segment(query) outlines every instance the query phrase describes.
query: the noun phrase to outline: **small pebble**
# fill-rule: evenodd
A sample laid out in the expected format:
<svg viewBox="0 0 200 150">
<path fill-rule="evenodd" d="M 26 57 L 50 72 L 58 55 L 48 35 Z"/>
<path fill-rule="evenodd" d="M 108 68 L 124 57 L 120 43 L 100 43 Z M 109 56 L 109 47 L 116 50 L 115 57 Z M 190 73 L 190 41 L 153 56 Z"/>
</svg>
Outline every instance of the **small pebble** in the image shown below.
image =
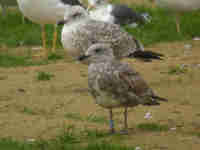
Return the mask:
<svg viewBox="0 0 200 150">
<path fill-rule="evenodd" d="M 175 126 L 174 128 L 170 128 L 171 131 L 175 131 L 176 130 Z"/>
<path fill-rule="evenodd" d="M 186 49 L 191 49 L 192 47 L 192 45 L 190 44 L 185 44 L 184 47 Z"/>
<path fill-rule="evenodd" d="M 41 47 L 32 47 L 32 50 L 41 50 L 43 48 Z"/>
<path fill-rule="evenodd" d="M 200 40 L 200 37 L 194 37 L 193 40 L 198 41 Z"/>
<path fill-rule="evenodd" d="M 137 150 L 142 150 L 141 147 L 138 146 L 134 149 Z"/>
<path fill-rule="evenodd" d="M 32 138 L 26 140 L 29 142 L 35 142 L 36 140 Z"/>
</svg>

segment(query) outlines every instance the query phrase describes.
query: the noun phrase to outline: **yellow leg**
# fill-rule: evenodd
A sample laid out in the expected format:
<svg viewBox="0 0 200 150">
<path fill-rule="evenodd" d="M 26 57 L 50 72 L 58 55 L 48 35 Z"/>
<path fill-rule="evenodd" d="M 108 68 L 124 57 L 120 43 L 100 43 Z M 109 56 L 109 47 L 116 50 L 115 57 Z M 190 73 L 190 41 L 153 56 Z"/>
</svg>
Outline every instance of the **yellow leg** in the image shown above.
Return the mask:
<svg viewBox="0 0 200 150">
<path fill-rule="evenodd" d="M 46 43 L 46 38 L 45 25 L 41 25 L 42 33 L 42 39 L 43 51 L 41 55 L 47 57 L 48 55 L 48 53 Z"/>
<path fill-rule="evenodd" d="M 180 16 L 177 12 L 176 17 L 176 28 L 178 33 L 180 33 Z"/>
<path fill-rule="evenodd" d="M 46 42 L 46 38 L 45 29 L 45 25 L 41 25 L 41 30 L 42 44 L 42 51 L 38 54 L 32 56 L 37 57 L 47 57 L 48 52 L 47 54 Z"/>
<path fill-rule="evenodd" d="M 152 8 L 155 8 L 156 7 L 155 0 L 150 0 Z"/>
<path fill-rule="evenodd" d="M 54 25 L 54 31 L 53 42 L 52 53 L 55 53 L 56 46 L 57 38 L 57 25 Z"/>
</svg>

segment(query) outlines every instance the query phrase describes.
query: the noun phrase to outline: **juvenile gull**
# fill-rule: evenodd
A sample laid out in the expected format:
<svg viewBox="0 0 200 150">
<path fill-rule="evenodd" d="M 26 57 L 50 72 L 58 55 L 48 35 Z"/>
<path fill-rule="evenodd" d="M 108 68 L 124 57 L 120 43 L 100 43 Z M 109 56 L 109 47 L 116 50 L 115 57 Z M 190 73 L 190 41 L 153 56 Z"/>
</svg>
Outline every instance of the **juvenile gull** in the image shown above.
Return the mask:
<svg viewBox="0 0 200 150">
<path fill-rule="evenodd" d="M 112 48 L 108 45 L 104 44 L 95 44 L 90 47 L 81 58 L 82 61 L 87 59 L 89 63 L 88 74 L 88 80 L 89 90 L 94 99 L 97 104 L 109 110 L 110 120 L 110 129 L 113 134 L 114 130 L 114 126 L 112 108 L 125 107 L 124 116 L 124 128 L 123 133 L 127 133 L 128 126 L 127 121 L 127 111 L 128 107 L 134 107 L 140 104 L 145 105 L 160 105 L 159 101 L 167 101 L 166 99 L 161 97 L 157 96 L 140 75 L 140 74 L 130 67 L 128 64 L 117 61 L 114 56 Z"/>
<path fill-rule="evenodd" d="M 94 8 L 93 10 L 89 11 L 89 14 L 91 18 L 95 20 L 118 24 L 122 25 L 126 25 L 133 26 L 137 24 L 135 23 L 143 24 L 146 22 L 150 22 L 150 18 L 149 18 L 147 13 L 141 13 L 141 14 L 136 12 L 131 8 L 124 4 L 112 4 L 108 3 L 108 0 L 88 0 L 89 6 L 88 10 L 92 9 L 90 8 Z"/>
<path fill-rule="evenodd" d="M 54 52 L 55 51 L 57 36 L 57 29 L 56 24 L 59 20 L 63 19 L 65 11 L 72 5 L 80 5 L 82 4 L 78 1 L 80 0 L 17 0 L 19 7 L 24 16 L 26 17 L 35 23 L 37 23 L 41 25 L 42 31 L 42 37 L 43 49 L 46 50 L 46 41 L 45 28 L 45 24 L 54 24 L 54 32 L 53 47 L 52 51 Z M 46 54 L 45 50 L 44 52 L 39 55 Z"/>
<path fill-rule="evenodd" d="M 136 57 L 149 60 L 154 59 L 161 59 L 162 55 L 154 52 L 148 51 L 144 51 L 142 44 L 131 35 L 130 36 L 127 32 L 120 28 L 120 26 L 115 24 L 103 22 L 101 21 L 92 20 L 88 15 L 87 11 L 84 9 L 78 6 L 73 6 L 65 13 L 64 20 L 59 22 L 58 24 L 65 24 L 62 30 L 62 35 L 61 39 L 63 46 L 73 58 L 77 59 L 78 58 L 92 45 L 96 43 L 106 43 L 111 45 L 111 46 L 114 50 L 114 54 L 118 60 L 119 59 L 125 57 Z"/>
</svg>

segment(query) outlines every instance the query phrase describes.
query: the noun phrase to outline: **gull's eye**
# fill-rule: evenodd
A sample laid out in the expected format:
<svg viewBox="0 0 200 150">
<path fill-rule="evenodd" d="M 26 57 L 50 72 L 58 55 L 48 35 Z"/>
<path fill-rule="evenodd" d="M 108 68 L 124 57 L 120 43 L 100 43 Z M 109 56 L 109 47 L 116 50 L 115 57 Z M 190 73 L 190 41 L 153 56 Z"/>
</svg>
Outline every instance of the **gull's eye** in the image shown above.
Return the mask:
<svg viewBox="0 0 200 150">
<path fill-rule="evenodd" d="M 102 50 L 100 49 L 96 49 L 95 52 L 98 53 Z"/>
</svg>

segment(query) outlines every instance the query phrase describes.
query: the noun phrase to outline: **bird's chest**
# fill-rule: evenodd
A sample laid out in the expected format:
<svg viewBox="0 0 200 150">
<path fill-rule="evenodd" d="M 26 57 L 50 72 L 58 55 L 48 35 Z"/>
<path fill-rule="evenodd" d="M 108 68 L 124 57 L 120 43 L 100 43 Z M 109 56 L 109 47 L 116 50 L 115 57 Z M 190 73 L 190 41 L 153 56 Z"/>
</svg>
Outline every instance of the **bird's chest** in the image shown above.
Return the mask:
<svg viewBox="0 0 200 150">
<path fill-rule="evenodd" d="M 88 40 L 88 35 L 87 31 L 83 31 L 82 27 L 82 23 L 80 21 L 79 23 L 75 23 L 68 25 L 66 24 L 63 29 L 62 32 L 62 38 L 61 40 L 64 47 L 69 53 L 71 56 L 76 58 L 76 57 L 81 55 L 84 51 L 85 50 L 87 50 L 90 44 L 90 40 Z"/>
<path fill-rule="evenodd" d="M 103 107 L 107 108 L 111 108 L 120 107 L 121 103 L 120 104 L 120 100 L 117 99 L 115 95 L 114 95 L 110 92 L 107 91 L 102 84 L 105 84 L 100 80 L 102 80 L 101 75 L 102 72 L 98 72 L 98 74 L 90 76 L 89 79 L 89 83 L 91 90 L 92 94 L 95 98 L 95 103 Z"/>
</svg>

